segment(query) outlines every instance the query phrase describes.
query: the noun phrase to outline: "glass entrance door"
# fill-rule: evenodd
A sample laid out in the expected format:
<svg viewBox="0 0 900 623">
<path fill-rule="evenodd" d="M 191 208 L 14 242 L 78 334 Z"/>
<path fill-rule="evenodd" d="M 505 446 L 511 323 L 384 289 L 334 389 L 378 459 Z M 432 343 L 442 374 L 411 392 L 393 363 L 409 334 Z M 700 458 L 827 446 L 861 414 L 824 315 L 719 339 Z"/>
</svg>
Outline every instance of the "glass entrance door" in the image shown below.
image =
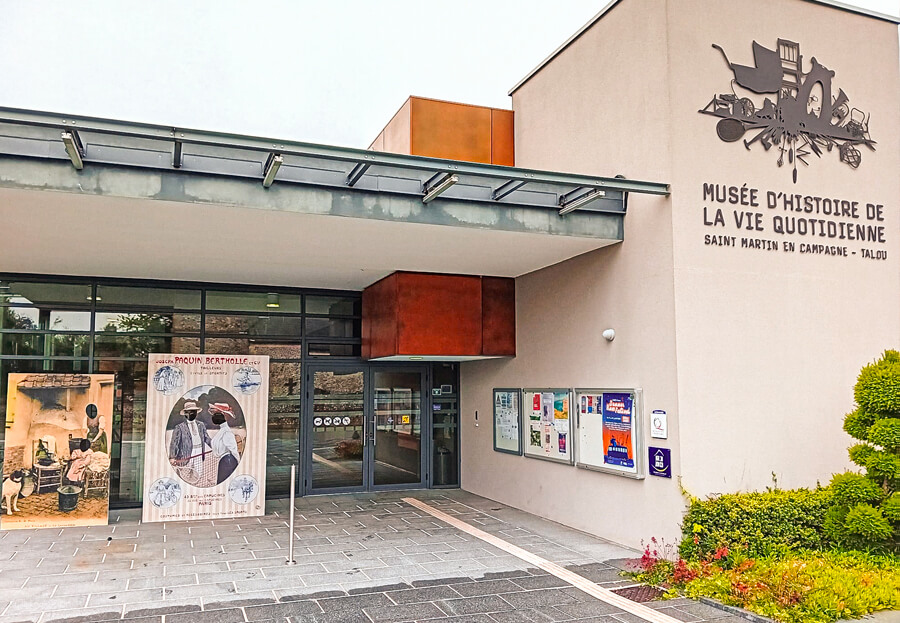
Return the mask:
<svg viewBox="0 0 900 623">
<path fill-rule="evenodd" d="M 334 490 L 364 490 L 366 483 L 366 468 L 367 450 L 365 440 L 367 434 L 365 401 L 365 370 L 358 368 L 313 370 L 311 374 L 311 408 L 306 419 L 307 449 L 305 465 L 306 471 L 307 493 L 319 493 Z"/>
<path fill-rule="evenodd" d="M 423 396 L 426 369 L 358 365 L 343 367 L 310 367 L 308 405 L 305 420 L 304 493 L 347 492 L 425 486 L 423 441 L 427 437 L 430 420 L 426 420 L 427 397 Z"/>
<path fill-rule="evenodd" d="M 372 482 L 375 488 L 388 488 L 396 486 L 423 484 L 422 455 L 423 401 L 422 397 L 423 375 L 421 370 L 375 369 L 371 372 L 374 395 L 375 418 L 373 446 Z"/>
</svg>

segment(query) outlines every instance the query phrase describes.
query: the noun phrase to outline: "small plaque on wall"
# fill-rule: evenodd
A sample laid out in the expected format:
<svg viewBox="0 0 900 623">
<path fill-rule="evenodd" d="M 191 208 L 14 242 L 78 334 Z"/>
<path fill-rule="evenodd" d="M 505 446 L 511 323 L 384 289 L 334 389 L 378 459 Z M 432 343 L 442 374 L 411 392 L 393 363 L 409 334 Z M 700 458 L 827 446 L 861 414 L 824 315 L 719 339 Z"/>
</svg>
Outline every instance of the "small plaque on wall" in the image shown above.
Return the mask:
<svg viewBox="0 0 900 623">
<path fill-rule="evenodd" d="M 671 467 L 671 450 L 667 448 L 651 447 L 648 448 L 649 471 L 650 475 L 659 477 L 672 478 Z"/>
</svg>

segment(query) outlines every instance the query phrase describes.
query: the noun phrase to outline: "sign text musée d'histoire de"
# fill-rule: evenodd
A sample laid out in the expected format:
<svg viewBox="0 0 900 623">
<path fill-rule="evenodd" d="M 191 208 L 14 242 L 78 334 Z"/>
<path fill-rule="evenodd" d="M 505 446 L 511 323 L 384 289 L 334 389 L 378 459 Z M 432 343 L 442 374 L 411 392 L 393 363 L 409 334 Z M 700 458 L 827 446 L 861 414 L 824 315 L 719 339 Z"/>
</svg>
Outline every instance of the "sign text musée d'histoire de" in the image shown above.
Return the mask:
<svg viewBox="0 0 900 623">
<path fill-rule="evenodd" d="M 754 66 L 740 65 L 730 62 L 723 48 L 715 44 L 733 75 L 731 94 L 717 94 L 700 113 L 717 117 L 716 133 L 723 142 L 737 142 L 749 134 L 742 144 L 748 152 L 757 144 L 777 155 L 776 166 L 790 165 L 794 184 L 798 178 L 798 163 L 809 166 L 812 154 L 819 158 L 833 154 L 851 169 L 857 169 L 862 161 L 861 147 L 874 151 L 875 143 L 869 133 L 869 115 L 851 105 L 843 88 L 832 94 L 832 80 L 835 74 L 812 57 L 810 70 L 806 73 L 799 43 L 779 38 L 773 50 L 752 41 Z M 858 258 L 866 260 L 886 260 L 885 206 L 869 197 L 828 197 L 719 181 L 707 181 L 702 184 L 702 211 L 705 245 L 779 252 Z M 749 93 L 769 95 L 760 103 Z M 738 94 L 735 84 L 745 90 Z"/>
<path fill-rule="evenodd" d="M 703 223 L 709 230 L 704 236 L 704 244 L 709 246 L 730 247 L 775 252 L 861 258 L 867 260 L 887 260 L 887 251 L 882 247 L 886 243 L 885 206 L 881 204 L 831 197 L 823 197 L 733 185 L 704 183 L 702 187 L 703 208 L 702 213 Z"/>
</svg>

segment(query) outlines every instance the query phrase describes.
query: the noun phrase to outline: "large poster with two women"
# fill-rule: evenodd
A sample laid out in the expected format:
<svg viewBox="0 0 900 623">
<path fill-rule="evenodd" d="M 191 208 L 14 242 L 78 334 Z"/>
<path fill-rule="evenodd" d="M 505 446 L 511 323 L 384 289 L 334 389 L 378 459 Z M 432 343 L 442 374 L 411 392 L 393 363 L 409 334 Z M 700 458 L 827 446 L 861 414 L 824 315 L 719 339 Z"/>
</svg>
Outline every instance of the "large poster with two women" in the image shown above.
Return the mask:
<svg viewBox="0 0 900 623">
<path fill-rule="evenodd" d="M 267 356 L 153 354 L 149 359 L 143 514 L 144 522 L 207 519 L 263 515 L 265 508 L 265 479 L 269 360 Z"/>
</svg>

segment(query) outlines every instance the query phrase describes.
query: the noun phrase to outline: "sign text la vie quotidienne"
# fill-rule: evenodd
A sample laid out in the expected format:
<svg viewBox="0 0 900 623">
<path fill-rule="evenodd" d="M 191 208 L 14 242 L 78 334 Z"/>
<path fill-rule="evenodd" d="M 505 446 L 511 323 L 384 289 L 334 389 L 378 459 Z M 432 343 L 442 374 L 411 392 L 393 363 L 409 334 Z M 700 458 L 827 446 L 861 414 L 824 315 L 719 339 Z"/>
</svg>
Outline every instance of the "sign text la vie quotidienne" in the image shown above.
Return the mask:
<svg viewBox="0 0 900 623">
<path fill-rule="evenodd" d="M 704 234 L 704 245 L 841 257 L 859 256 L 863 259 L 887 260 L 887 250 L 879 247 L 885 244 L 885 210 L 882 204 L 868 203 L 833 197 L 823 197 L 754 188 L 746 184 L 739 186 L 723 184 L 704 183 L 702 187 L 703 207 L 703 224 L 716 232 Z"/>
</svg>

